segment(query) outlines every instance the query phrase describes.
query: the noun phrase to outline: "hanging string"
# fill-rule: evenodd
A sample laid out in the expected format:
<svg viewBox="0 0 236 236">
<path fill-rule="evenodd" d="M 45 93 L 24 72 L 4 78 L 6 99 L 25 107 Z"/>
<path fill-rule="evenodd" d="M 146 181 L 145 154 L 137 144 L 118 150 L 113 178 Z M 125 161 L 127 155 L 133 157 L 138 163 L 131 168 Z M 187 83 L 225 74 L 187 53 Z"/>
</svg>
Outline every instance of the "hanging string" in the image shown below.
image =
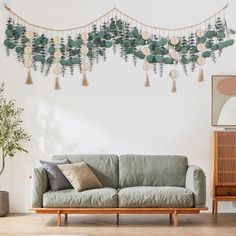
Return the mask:
<svg viewBox="0 0 236 236">
<path fill-rule="evenodd" d="M 142 22 L 131 17 L 122 11 L 118 9 L 114 6 L 111 10 L 99 17 L 93 21 L 85 25 L 77 27 L 66 29 L 59 29 L 44 27 L 34 24 L 31 23 L 20 16 L 13 11 L 11 9 L 9 6 L 5 5 L 5 9 L 9 11 L 13 16 L 17 18 L 23 22 L 27 25 L 27 24 L 31 26 L 42 30 L 54 31 L 56 32 L 61 31 L 73 31 L 81 29 L 89 26 L 92 25 L 100 20 L 104 19 L 105 17 L 111 13 L 113 14 L 114 12 L 117 16 L 117 13 L 124 18 L 128 19 L 146 28 L 163 30 L 164 31 L 177 31 L 194 27 L 199 26 L 210 20 L 220 14 L 227 8 L 228 8 L 228 4 L 221 9 L 215 13 L 199 23 L 184 27 L 176 28 L 167 28 L 157 27 L 143 23 Z"/>
</svg>

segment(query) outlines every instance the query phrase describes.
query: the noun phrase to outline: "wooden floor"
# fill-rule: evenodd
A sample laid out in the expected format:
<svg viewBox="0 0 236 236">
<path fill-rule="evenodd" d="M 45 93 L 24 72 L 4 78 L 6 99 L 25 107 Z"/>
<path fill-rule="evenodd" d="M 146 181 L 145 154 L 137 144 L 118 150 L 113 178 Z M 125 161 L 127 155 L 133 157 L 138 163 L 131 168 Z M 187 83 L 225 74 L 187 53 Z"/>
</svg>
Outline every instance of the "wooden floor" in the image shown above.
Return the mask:
<svg viewBox="0 0 236 236">
<path fill-rule="evenodd" d="M 208 213 L 202 213 L 198 215 L 179 215 L 179 227 L 170 226 L 168 215 L 120 215 L 120 225 L 116 226 L 116 215 L 69 215 L 67 223 L 65 227 L 63 221 L 62 227 L 56 227 L 56 216 L 47 215 L 25 214 L 12 214 L 7 217 L 0 218 L 0 236 L 37 236 L 35 235 L 51 236 L 55 235 L 62 236 L 66 235 L 79 236 L 124 236 L 122 235 L 131 236 L 146 236 L 171 235 L 212 236 L 236 236 L 236 213 L 218 214 L 217 219 Z"/>
</svg>

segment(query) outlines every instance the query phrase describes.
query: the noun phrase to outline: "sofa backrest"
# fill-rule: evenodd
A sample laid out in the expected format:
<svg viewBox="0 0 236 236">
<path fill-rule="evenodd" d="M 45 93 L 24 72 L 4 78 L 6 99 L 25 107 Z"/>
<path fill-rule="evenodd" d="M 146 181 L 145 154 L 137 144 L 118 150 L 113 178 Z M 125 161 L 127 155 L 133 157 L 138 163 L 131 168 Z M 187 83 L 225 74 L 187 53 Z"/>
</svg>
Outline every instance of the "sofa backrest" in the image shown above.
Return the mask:
<svg viewBox="0 0 236 236">
<path fill-rule="evenodd" d="M 135 186 L 170 186 L 185 187 L 186 172 L 188 165 L 187 157 L 183 156 L 168 156 L 146 155 L 123 155 L 119 157 L 119 187 L 121 188 Z"/>
<path fill-rule="evenodd" d="M 119 160 L 117 155 L 110 155 L 106 154 L 98 155 L 100 154 L 93 155 L 85 154 L 82 154 L 78 155 L 63 155 L 55 156 L 51 159 L 56 160 L 61 160 L 67 158 L 71 163 L 75 163 L 85 161 L 102 184 L 105 187 L 111 187 L 118 188 L 119 183 L 119 179 L 118 175 L 119 173 L 118 169 L 119 165 Z"/>
</svg>

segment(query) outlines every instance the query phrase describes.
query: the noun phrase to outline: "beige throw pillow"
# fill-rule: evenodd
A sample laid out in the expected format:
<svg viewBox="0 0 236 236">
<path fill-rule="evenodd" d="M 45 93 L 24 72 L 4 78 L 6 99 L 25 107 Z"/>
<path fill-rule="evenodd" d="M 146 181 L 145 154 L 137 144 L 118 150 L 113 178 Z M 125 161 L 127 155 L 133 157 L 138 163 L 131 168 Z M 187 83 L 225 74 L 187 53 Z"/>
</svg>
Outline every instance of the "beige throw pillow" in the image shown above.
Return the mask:
<svg viewBox="0 0 236 236">
<path fill-rule="evenodd" d="M 63 174 L 68 180 L 76 191 L 81 191 L 89 189 L 100 188 L 102 187 L 102 184 L 100 182 L 89 167 L 85 162 L 81 162 L 79 163 L 59 165 L 58 164 L 58 168 L 62 171 Z"/>
</svg>

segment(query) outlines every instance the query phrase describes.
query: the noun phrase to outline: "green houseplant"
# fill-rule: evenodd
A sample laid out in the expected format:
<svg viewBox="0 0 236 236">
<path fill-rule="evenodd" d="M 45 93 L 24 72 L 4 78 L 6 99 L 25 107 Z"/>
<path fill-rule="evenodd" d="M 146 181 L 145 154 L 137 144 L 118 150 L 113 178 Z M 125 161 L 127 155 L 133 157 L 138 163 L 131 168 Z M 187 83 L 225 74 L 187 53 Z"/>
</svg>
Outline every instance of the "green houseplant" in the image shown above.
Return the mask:
<svg viewBox="0 0 236 236">
<path fill-rule="evenodd" d="M 5 99 L 3 96 L 4 84 L 1 84 L 0 87 L 0 152 L 1 156 L 0 167 L 0 175 L 2 174 L 5 168 L 6 158 L 9 157 L 14 157 L 18 151 L 28 152 L 22 146 L 22 141 L 30 141 L 30 136 L 21 126 L 22 123 L 21 116 L 23 109 L 16 106 L 14 101 Z M 0 216 L 6 216 L 9 212 L 9 193 L 5 191 L 0 191 Z"/>
</svg>

